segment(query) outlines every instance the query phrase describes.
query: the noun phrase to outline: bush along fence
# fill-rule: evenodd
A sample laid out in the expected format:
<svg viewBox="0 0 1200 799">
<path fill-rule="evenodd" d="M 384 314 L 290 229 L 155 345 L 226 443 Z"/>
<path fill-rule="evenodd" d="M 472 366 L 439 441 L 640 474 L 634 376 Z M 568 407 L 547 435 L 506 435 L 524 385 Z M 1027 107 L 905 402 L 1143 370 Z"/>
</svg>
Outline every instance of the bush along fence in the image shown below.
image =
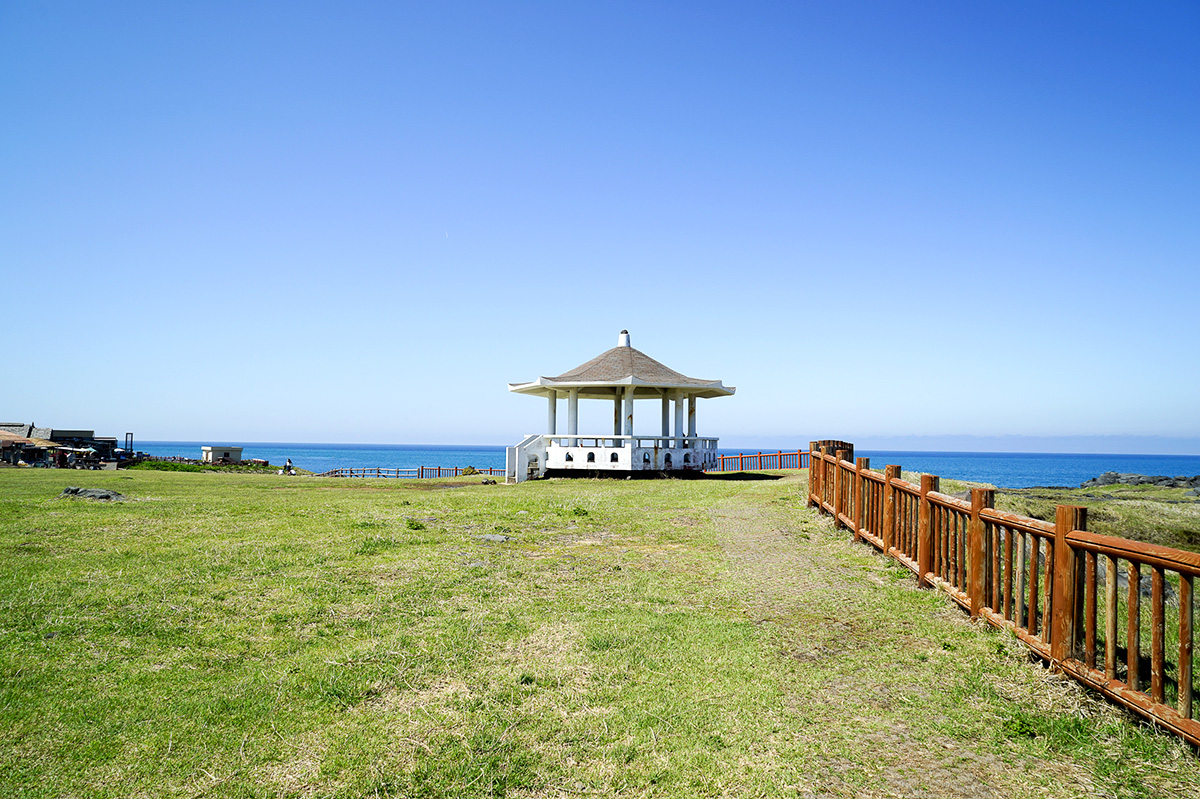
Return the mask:
<svg viewBox="0 0 1200 799">
<path fill-rule="evenodd" d="M 883 473 L 870 470 L 868 458 L 854 459 L 851 447 L 836 449 L 812 442 L 808 503 L 832 515 L 837 526 L 851 529 L 856 541 L 865 541 L 913 571 L 921 585 L 940 589 L 968 612 L 994 626 L 1009 630 L 1046 661 L 1084 684 L 1200 747 L 1200 726 L 1193 703 L 1194 582 L 1200 571 L 1200 554 L 1086 532 L 1086 508 L 1060 504 L 1053 523 L 995 510 L 993 489 L 972 489 L 970 502 L 939 493 L 939 477 L 922 474 L 919 485 L 900 479 L 900 466 L 887 465 Z"/>
<path fill-rule="evenodd" d="M 506 472 L 504 468 L 446 467 L 435 467 L 421 466 L 412 468 L 337 468 L 315 475 L 319 477 L 399 478 L 418 479 L 441 477 L 474 476 L 504 476 Z"/>
</svg>

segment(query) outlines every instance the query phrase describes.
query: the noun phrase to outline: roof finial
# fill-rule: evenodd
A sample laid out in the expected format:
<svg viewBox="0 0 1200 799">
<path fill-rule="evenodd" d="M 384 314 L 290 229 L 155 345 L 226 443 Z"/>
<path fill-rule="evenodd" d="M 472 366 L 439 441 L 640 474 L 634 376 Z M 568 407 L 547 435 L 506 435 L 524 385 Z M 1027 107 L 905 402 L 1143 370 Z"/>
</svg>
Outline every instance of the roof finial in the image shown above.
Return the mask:
<svg viewBox="0 0 1200 799">
<path fill-rule="evenodd" d="M 620 333 L 618 339 L 618 347 L 631 347 L 629 331 L 623 329 Z"/>
</svg>

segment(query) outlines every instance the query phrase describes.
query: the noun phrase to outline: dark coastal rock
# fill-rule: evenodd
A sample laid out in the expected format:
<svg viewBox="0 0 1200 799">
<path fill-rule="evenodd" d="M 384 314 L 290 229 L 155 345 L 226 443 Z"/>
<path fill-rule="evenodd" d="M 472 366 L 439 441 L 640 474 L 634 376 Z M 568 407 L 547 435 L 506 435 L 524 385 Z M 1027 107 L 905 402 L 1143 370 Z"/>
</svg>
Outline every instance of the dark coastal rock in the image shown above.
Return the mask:
<svg viewBox="0 0 1200 799">
<path fill-rule="evenodd" d="M 1127 473 L 1107 472 L 1080 485 L 1081 488 L 1088 488 L 1112 485 L 1152 485 L 1165 488 L 1200 488 L 1200 475 L 1191 477 L 1183 476 L 1170 477 L 1163 475 L 1156 475 L 1152 476 Z"/>
<path fill-rule="evenodd" d="M 109 489 L 102 489 L 71 487 L 65 488 L 60 496 L 74 496 L 92 499 L 110 501 L 119 501 L 125 498 L 119 493 Z"/>
</svg>

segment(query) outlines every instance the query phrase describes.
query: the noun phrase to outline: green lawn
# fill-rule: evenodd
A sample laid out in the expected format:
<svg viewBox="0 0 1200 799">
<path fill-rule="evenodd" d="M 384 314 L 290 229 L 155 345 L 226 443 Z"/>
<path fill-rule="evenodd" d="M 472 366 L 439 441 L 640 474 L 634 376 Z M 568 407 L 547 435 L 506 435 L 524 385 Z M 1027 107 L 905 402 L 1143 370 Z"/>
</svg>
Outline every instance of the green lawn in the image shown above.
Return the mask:
<svg viewBox="0 0 1200 799">
<path fill-rule="evenodd" d="M 1188 489 L 1114 485 L 1089 488 L 1062 489 L 1044 488 L 1020 489 L 1002 489 L 997 496 L 997 507 L 1024 515 L 1053 521 L 1056 504 L 1080 505 L 1088 508 L 1088 527 L 1091 531 L 1200 553 L 1200 499 L 1189 494 Z"/>
<path fill-rule="evenodd" d="M 805 509 L 803 480 L 622 481 L 565 480 L 486 486 L 474 481 L 337 480 L 236 474 L 70 472 L 0 469 L 0 794 L 27 796 L 673 796 L 1188 796 L 1200 791 L 1200 763 L 1189 748 L 1132 720 L 1027 660 L 1011 637 L 976 626 L 935 592 L 917 590 L 905 573 Z M 58 497 L 66 485 L 114 488 L 127 496 L 119 504 Z"/>
</svg>

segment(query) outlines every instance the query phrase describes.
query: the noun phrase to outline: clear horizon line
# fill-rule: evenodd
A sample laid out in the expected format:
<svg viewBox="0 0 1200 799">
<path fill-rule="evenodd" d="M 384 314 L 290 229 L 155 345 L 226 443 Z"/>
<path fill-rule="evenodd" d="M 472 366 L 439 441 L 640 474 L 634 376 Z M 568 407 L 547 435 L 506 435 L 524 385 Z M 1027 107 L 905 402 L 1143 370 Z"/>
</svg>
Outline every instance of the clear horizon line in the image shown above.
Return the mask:
<svg viewBox="0 0 1200 799">
<path fill-rule="evenodd" d="M 1143 436 L 1127 434 L 1042 436 L 1015 434 L 993 435 L 870 435 L 845 438 L 860 451 L 989 454 L 1128 455 L 1200 457 L 1200 437 Z M 359 446 L 445 448 L 504 447 L 513 445 L 508 443 L 337 441 L 258 441 L 242 440 L 239 445 L 223 439 L 219 445 L 235 446 L 260 445 L 347 447 Z M 796 440 L 784 447 L 780 441 L 788 436 L 752 436 L 731 436 L 729 442 L 721 441 L 720 449 L 752 452 L 805 451 L 809 439 Z M 135 440 L 134 444 L 175 444 L 208 445 L 216 439 L 173 439 L 148 438 Z M 1027 447 L 1015 448 L 1018 443 Z M 1104 447 L 1123 444 L 1127 446 Z"/>
</svg>

